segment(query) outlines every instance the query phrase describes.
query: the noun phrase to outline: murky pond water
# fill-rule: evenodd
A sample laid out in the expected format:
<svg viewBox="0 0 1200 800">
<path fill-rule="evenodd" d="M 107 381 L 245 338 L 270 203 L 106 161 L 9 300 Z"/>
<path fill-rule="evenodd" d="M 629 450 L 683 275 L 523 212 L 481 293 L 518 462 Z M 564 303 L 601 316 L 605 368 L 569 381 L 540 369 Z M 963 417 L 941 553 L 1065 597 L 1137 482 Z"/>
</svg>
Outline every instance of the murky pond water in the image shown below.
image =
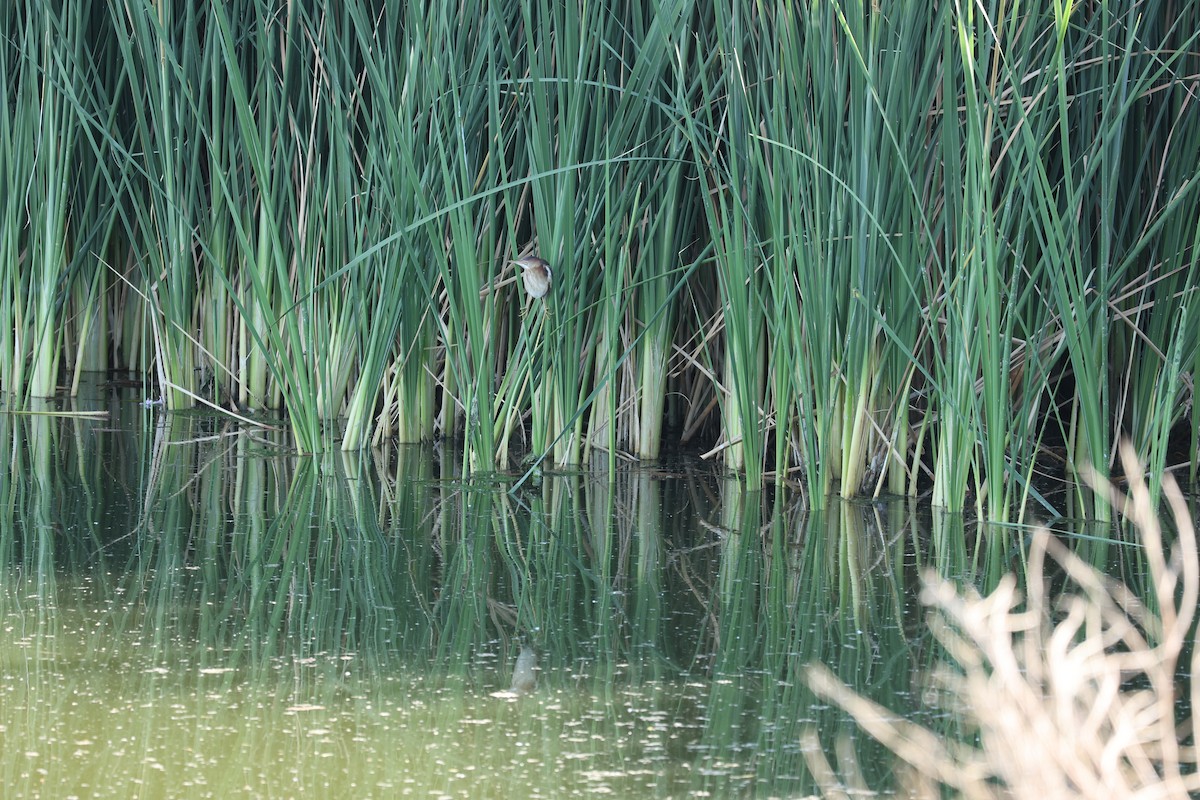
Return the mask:
<svg viewBox="0 0 1200 800">
<path fill-rule="evenodd" d="M 0 478 L 0 774 L 5 797 L 793 797 L 812 792 L 801 740 L 811 730 L 828 749 L 855 730 L 842 713 L 814 699 L 800 678 L 803 665 L 819 661 L 871 698 L 937 725 L 936 712 L 917 709 L 932 650 L 914 595 L 916 512 L 904 504 L 839 505 L 823 515 L 808 512 L 798 496 L 746 493 L 697 462 L 623 470 L 614 482 L 596 473 L 548 474 L 510 494 L 513 476 L 464 481 L 452 455 L 419 450 L 299 458 L 273 434 L 239 428 L 212 417 L 164 414 L 112 398 L 107 420 L 0 415 L 0 436 L 9 463 Z M 851 738 L 865 774 L 886 786 L 891 760 L 871 740 Z"/>
</svg>

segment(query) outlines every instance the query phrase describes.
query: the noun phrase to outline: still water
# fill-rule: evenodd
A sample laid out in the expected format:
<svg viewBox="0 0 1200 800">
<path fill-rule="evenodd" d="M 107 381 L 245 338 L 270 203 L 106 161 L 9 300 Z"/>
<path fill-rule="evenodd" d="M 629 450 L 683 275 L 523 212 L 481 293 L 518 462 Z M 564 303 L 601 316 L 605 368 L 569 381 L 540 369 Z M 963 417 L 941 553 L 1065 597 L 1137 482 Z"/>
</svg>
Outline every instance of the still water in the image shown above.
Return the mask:
<svg viewBox="0 0 1200 800">
<path fill-rule="evenodd" d="M 600 473 L 547 474 L 512 493 L 514 475 L 464 481 L 453 453 L 418 449 L 304 458 L 289 452 L 281 434 L 240 427 L 210 416 L 168 415 L 113 396 L 91 404 L 111 415 L 95 419 L 0 415 L 0 440 L 8 461 L 0 477 L 0 781 L 4 797 L 136 797 L 798 797 L 813 792 L 801 738 L 814 732 L 827 750 L 846 740 L 873 786 L 888 786 L 891 760 L 836 709 L 815 700 L 800 677 L 803 665 L 819 661 L 870 698 L 937 728 L 941 715 L 917 707 L 933 649 L 916 596 L 915 540 L 930 538 L 921 516 L 906 504 L 838 505 L 818 515 L 788 492 L 748 494 L 701 462 L 627 468 L 612 483 Z"/>
</svg>

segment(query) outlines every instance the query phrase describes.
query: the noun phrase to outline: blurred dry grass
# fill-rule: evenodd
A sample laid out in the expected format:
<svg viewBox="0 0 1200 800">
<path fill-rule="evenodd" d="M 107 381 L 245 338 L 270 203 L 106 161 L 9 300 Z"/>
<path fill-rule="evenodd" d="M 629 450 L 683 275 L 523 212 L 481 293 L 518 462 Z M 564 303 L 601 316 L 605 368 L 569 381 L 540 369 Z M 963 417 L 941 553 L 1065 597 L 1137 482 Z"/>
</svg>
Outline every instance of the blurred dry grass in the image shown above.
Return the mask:
<svg viewBox="0 0 1200 800">
<path fill-rule="evenodd" d="M 1177 719 L 1178 668 L 1193 626 L 1200 587 L 1200 573 L 1194 525 L 1175 482 L 1166 475 L 1162 487 L 1179 535 L 1168 557 L 1158 517 L 1134 455 L 1127 447 L 1122 454 L 1131 483 L 1128 497 L 1109 487 L 1111 505 L 1122 510 L 1140 533 L 1153 579 L 1156 609 L 1147 608 L 1129 589 L 1082 562 L 1045 529 L 1034 536 L 1024 597 L 1011 574 L 986 598 L 929 573 L 924 576 L 923 601 L 931 607 L 930 626 L 953 660 L 935 671 L 934 679 L 962 726 L 963 741 L 948 740 L 933 731 L 900 719 L 886 709 L 854 693 L 821 665 L 810 666 L 806 677 L 814 691 L 847 709 L 864 729 L 884 744 L 903 761 L 902 789 L 915 797 L 942 798 L 943 786 L 966 798 L 1092 798 L 1185 798 L 1200 791 L 1192 717 Z M 826 798 L 861 797 L 865 790 L 847 746 L 839 746 L 840 777 L 823 753 L 813 732 L 805 750 Z M 1046 556 L 1052 558 L 1068 578 L 1068 588 L 1052 596 L 1046 582 Z M 1191 710 L 1197 707 L 1197 686 L 1191 681 Z M 1196 673 L 1197 655 L 1193 647 L 1188 674 Z"/>
</svg>

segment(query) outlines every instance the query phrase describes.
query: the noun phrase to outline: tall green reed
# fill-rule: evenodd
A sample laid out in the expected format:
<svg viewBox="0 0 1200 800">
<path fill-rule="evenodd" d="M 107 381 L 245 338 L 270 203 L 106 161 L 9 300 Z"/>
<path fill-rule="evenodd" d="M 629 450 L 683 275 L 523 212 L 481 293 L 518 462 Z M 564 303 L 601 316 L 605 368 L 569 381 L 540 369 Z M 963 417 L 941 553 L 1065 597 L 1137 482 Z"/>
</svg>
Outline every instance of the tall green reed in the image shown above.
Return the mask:
<svg viewBox="0 0 1200 800">
<path fill-rule="evenodd" d="M 147 297 L 158 381 L 168 409 L 191 408 L 199 390 L 198 371 L 200 354 L 195 344 L 202 277 L 195 236 L 206 188 L 203 173 L 206 152 L 198 96 L 211 79 L 204 60 L 213 56 L 193 38 L 192 30 L 202 22 L 190 7 L 172 3 L 137 3 L 112 8 L 112 27 L 120 54 L 129 111 L 133 118 L 127 155 L 135 169 L 122 172 L 125 179 L 121 213 L 139 274 L 135 285 Z"/>
<path fill-rule="evenodd" d="M 62 373 L 110 363 L 151 376 L 172 410 L 196 403 L 284 408 L 298 449 L 307 452 L 443 437 L 463 438 L 470 469 L 508 468 L 522 455 L 575 465 L 601 449 L 610 457 L 655 458 L 673 436 L 703 445 L 754 488 L 773 478 L 802 477 L 813 498 L 930 491 L 935 504 L 1003 520 L 1049 505 L 1037 478 L 1048 465 L 1070 480 L 1087 464 L 1110 470 L 1117 435 L 1128 431 L 1165 467 L 1185 436 L 1200 442 L 1200 411 L 1187 415 L 1200 328 L 1193 307 L 1196 257 L 1195 9 L 1158 2 L 1032 7 L 1004 3 L 727 5 L 677 0 L 610 7 L 436 3 L 397 11 L 361 0 L 337 8 L 243 0 L 222 6 L 138 2 L 83 11 L 47 2 L 4 11 L 3 205 L 0 382 L 15 394 L 52 393 Z M 544 301 L 526 300 L 510 259 L 530 248 L 552 262 L 555 287 Z M 1081 489 L 1070 500 L 1094 517 L 1108 511 Z"/>
<path fill-rule="evenodd" d="M 81 133 L 83 122 L 77 99 L 104 93 L 92 84 L 112 79 L 111 74 L 95 75 L 86 69 L 104 45 L 95 32 L 94 16 L 88 8 L 70 4 L 34 3 L 12 6 L 3 13 L 3 50 L 0 61 L 4 105 L 0 112 L 0 141 L 5 153 L 0 173 L 6 187 L 0 243 L 2 294 L 0 298 L 0 342 L 2 346 L 0 384 L 10 394 L 24 398 L 53 396 L 58 390 L 60 372 L 73 368 L 77 353 L 67 349 L 87 330 L 88 316 L 81 323 L 71 312 L 71 298 L 90 295 L 94 305 L 102 304 L 96 293 L 95 262 L 89 259 L 89 248 L 102 247 L 95 241 L 97 226 L 102 230 L 110 204 L 97 194 L 96 171 L 76 169 L 84 143 Z"/>
</svg>

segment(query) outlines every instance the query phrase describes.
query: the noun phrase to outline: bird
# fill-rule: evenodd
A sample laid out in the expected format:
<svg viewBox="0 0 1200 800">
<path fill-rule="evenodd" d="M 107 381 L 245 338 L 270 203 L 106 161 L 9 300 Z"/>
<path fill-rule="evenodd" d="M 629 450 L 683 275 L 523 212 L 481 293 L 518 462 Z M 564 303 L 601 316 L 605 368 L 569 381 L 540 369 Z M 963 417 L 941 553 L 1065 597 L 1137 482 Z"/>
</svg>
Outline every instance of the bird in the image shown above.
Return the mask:
<svg viewBox="0 0 1200 800">
<path fill-rule="evenodd" d="M 524 286 L 528 294 L 535 299 L 545 297 L 551 288 L 552 271 L 549 263 L 540 257 L 533 255 L 527 255 L 510 262 L 521 267 Z"/>
</svg>

